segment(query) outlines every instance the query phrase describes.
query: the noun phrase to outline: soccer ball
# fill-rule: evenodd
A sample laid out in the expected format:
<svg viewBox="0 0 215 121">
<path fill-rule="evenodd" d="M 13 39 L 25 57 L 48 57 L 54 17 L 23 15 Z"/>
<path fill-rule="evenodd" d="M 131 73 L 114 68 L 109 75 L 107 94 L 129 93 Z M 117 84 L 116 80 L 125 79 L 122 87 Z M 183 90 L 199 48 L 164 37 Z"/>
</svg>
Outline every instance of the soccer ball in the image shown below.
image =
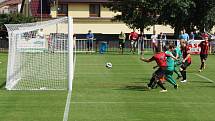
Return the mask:
<svg viewBox="0 0 215 121">
<path fill-rule="evenodd" d="M 107 61 L 106 66 L 108 69 L 112 68 L 112 63 L 108 62 Z"/>
</svg>

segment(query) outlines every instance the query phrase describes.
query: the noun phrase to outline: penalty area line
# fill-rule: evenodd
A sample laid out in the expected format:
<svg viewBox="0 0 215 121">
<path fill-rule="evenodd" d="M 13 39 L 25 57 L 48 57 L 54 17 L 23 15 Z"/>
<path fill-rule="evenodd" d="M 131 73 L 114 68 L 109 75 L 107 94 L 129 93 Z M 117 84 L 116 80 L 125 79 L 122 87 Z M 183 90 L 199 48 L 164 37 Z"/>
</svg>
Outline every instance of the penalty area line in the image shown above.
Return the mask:
<svg viewBox="0 0 215 121">
<path fill-rule="evenodd" d="M 72 91 L 68 91 L 67 99 L 64 113 L 63 121 L 68 121 L 68 119 L 70 108 L 70 104 Z"/>
<path fill-rule="evenodd" d="M 208 81 L 212 83 L 214 83 L 214 81 L 206 77 L 199 74 L 194 74 L 197 76 Z"/>
</svg>

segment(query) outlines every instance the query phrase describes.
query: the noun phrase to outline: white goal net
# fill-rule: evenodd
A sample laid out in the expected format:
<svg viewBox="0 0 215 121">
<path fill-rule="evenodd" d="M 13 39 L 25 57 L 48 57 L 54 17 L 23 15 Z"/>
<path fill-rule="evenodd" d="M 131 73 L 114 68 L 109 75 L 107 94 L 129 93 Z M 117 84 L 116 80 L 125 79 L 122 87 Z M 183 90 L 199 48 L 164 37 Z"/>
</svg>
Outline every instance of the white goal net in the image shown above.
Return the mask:
<svg viewBox="0 0 215 121">
<path fill-rule="evenodd" d="M 8 31 L 9 39 L 9 49 L 8 60 L 7 75 L 6 88 L 9 90 L 63 90 L 67 89 L 71 90 L 72 86 L 72 82 L 74 71 L 75 58 L 73 53 L 75 48 L 73 45 L 73 23 L 72 18 L 65 17 L 61 18 L 42 22 L 19 24 L 10 24 L 6 25 Z"/>
</svg>

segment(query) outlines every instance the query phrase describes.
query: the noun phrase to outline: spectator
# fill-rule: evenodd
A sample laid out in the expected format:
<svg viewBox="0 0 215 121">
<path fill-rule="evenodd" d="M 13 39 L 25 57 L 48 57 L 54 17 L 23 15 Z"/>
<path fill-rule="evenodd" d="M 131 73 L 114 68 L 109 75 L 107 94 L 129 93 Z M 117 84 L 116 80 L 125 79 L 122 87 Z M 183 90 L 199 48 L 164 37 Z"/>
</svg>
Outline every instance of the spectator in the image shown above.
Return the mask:
<svg viewBox="0 0 215 121">
<path fill-rule="evenodd" d="M 138 33 L 134 31 L 136 30 L 134 29 L 133 28 L 133 32 L 130 33 L 129 38 L 131 46 L 131 50 L 129 51 L 133 52 L 133 55 L 136 51 L 136 49 L 138 37 Z"/>
<path fill-rule="evenodd" d="M 181 31 L 180 32 L 178 40 L 179 38 L 179 40 L 183 39 L 183 33 L 185 32 Z"/>
<path fill-rule="evenodd" d="M 182 33 L 179 35 L 179 38 L 180 40 L 183 39 L 186 41 L 189 41 L 189 35 L 184 31 L 186 30 L 180 32 Z"/>
<path fill-rule="evenodd" d="M 195 36 L 193 32 L 191 32 L 190 35 L 190 40 L 195 40 Z"/>
<path fill-rule="evenodd" d="M 205 32 L 201 34 L 202 39 L 204 40 L 204 38 L 209 37 L 209 35 Z"/>
<path fill-rule="evenodd" d="M 159 37 L 160 41 L 160 46 L 162 51 L 167 49 L 165 47 L 166 45 L 166 34 L 165 34 L 161 32 Z"/>
<path fill-rule="evenodd" d="M 124 49 L 125 45 L 125 41 L 126 37 L 125 33 L 122 31 L 121 32 L 119 35 L 119 48 L 122 54 L 123 54 Z"/>
<path fill-rule="evenodd" d="M 94 36 L 94 35 L 91 30 L 89 30 L 86 36 L 87 42 L 87 47 L 88 51 L 92 51 L 93 42 Z"/>
<path fill-rule="evenodd" d="M 155 50 L 158 46 L 158 41 L 157 43 L 158 35 L 157 36 L 156 31 L 152 32 L 155 34 L 153 35 L 151 35 L 152 44 L 152 48 L 154 53 L 157 52 Z"/>
<path fill-rule="evenodd" d="M 185 30 L 184 31 L 184 37 L 185 41 L 189 41 L 189 39 L 190 39 L 188 34 L 187 34 Z"/>
<path fill-rule="evenodd" d="M 39 29 L 37 33 L 37 37 L 41 38 L 39 39 L 44 39 L 45 37 L 45 33 L 44 35 L 43 29 Z"/>
<path fill-rule="evenodd" d="M 143 56 L 144 52 L 144 42 L 146 39 L 146 35 L 145 37 L 144 32 L 141 32 L 140 36 L 139 37 L 139 41 L 141 53 Z"/>
</svg>

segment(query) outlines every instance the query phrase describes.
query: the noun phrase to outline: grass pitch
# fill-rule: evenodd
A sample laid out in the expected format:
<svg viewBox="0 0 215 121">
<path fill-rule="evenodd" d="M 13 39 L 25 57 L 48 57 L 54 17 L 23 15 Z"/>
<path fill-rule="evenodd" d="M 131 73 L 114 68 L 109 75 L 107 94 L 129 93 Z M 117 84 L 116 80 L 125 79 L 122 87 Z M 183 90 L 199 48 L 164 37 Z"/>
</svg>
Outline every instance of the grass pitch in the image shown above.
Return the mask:
<svg viewBox="0 0 215 121">
<path fill-rule="evenodd" d="M 156 63 L 144 63 L 139 60 L 139 56 L 135 55 L 100 54 L 84 55 L 81 54 L 77 56 L 75 75 L 74 83 L 69 115 L 69 121 L 214 121 L 215 105 L 215 82 L 214 55 L 210 55 L 207 62 L 207 69 L 201 73 L 198 73 L 199 63 L 200 65 L 199 56 L 192 55 L 192 64 L 188 70 L 188 82 L 183 84 L 178 79 L 179 89 L 175 90 L 168 82 L 164 85 L 168 88 L 168 93 L 160 93 L 160 88 L 149 91 L 145 86 L 150 78 L 153 71 L 152 67 Z M 67 91 L 7 91 L 4 89 L 6 74 L 7 54 L 0 54 L 0 61 L 2 62 L 0 65 L 0 83 L 1 87 L 0 94 L 0 121 L 62 121 L 63 117 L 67 94 Z M 110 62 L 114 65 L 112 69 L 108 69 L 104 66 L 106 62 Z M 146 57 L 151 57 L 151 55 L 146 55 Z"/>
</svg>

